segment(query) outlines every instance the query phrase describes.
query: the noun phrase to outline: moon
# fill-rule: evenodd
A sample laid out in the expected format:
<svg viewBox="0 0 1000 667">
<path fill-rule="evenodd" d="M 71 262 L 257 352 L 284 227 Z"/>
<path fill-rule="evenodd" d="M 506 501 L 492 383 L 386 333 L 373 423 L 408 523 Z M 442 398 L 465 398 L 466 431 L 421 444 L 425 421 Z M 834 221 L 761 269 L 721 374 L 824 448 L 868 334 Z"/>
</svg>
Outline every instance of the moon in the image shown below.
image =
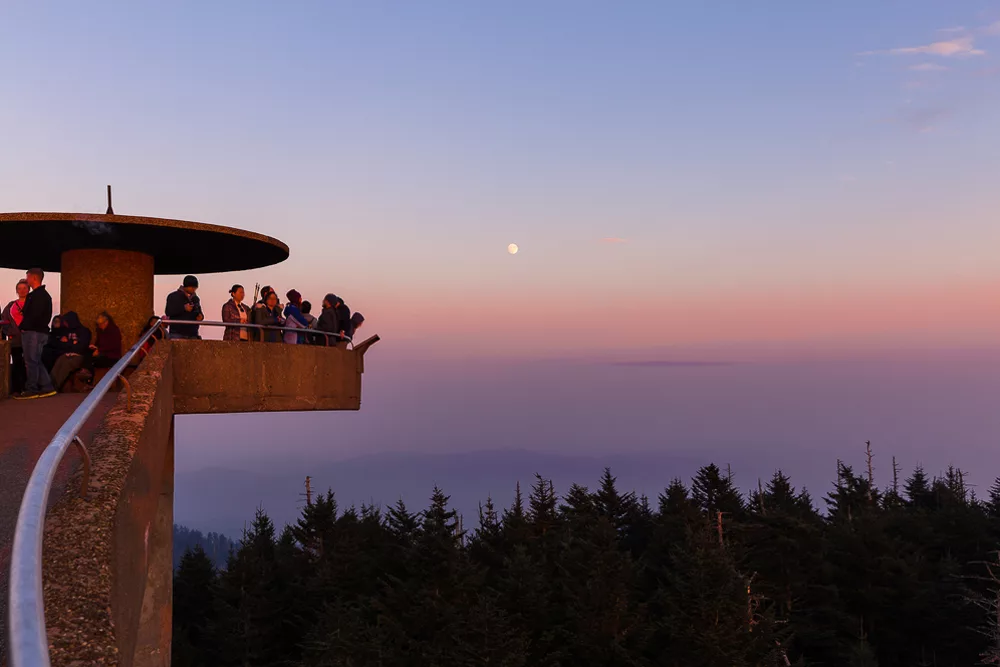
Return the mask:
<svg viewBox="0 0 1000 667">
<path fill-rule="evenodd" d="M 517 253 L 518 251 L 518 247 L 516 244 L 512 243 L 508 245 L 507 250 L 509 254 L 513 255 Z"/>
</svg>

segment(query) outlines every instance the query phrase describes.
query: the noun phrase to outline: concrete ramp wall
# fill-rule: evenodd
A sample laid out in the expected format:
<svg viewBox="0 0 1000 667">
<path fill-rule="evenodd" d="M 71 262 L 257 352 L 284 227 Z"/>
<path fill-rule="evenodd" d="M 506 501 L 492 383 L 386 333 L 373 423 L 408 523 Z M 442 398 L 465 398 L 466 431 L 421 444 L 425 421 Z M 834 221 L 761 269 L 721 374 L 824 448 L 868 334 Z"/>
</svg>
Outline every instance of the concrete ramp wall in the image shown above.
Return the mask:
<svg viewBox="0 0 1000 667">
<path fill-rule="evenodd" d="M 173 452 L 173 414 L 359 409 L 364 353 L 379 338 L 374 336 L 354 350 L 298 345 L 212 341 L 159 341 L 131 378 L 131 406 L 124 391 L 104 420 L 90 447 L 93 466 L 86 500 L 71 492 L 51 508 L 46 521 L 43 568 L 47 621 L 53 666 L 95 664 L 129 667 L 169 667 L 170 659 L 172 596 Z M 79 475 L 68 488 L 79 489 Z"/>
<path fill-rule="evenodd" d="M 43 572 L 47 623 L 53 666 L 90 664 L 167 667 L 170 663 L 172 593 L 173 383 L 170 342 L 159 343 L 129 380 L 132 386 L 131 407 L 123 390 L 95 436 L 89 449 L 93 464 L 86 500 L 78 496 L 79 476 L 69 484 L 70 491 L 48 512 L 45 531 Z"/>
</svg>

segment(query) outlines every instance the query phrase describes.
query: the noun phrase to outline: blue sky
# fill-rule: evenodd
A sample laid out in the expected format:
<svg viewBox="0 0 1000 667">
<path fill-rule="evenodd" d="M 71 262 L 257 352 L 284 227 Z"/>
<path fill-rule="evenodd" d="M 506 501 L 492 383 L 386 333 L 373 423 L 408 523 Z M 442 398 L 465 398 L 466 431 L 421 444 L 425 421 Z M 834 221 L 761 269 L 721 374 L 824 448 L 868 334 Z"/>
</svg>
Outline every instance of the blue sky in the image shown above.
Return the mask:
<svg viewBox="0 0 1000 667">
<path fill-rule="evenodd" d="M 278 237 L 292 248 L 289 261 L 264 270 L 200 277 L 206 313 L 217 312 L 233 282 L 295 288 L 315 302 L 332 290 L 367 316 L 366 330 L 384 338 L 369 354 L 361 414 L 182 419 L 178 427 L 178 466 L 190 469 L 254 456 L 301 460 L 304 476 L 317 461 L 376 451 L 445 451 L 515 447 L 576 453 L 694 451 L 706 461 L 753 455 L 764 467 L 784 461 L 794 478 L 828 480 L 837 456 L 852 461 L 866 438 L 907 466 L 976 465 L 985 484 L 999 427 L 993 397 L 998 366 L 1000 207 L 1000 0 L 867 2 L 406 3 L 340 2 L 5 3 L 0 14 L 0 211 L 103 211 L 105 184 L 114 184 L 116 212 L 194 220 L 245 228 Z M 609 358 L 747 361 L 718 369 L 633 368 L 610 371 L 600 364 Z M 157 308 L 179 277 L 157 278 Z M 0 270 L 12 293 L 17 275 Z M 534 362 L 539 355 L 574 362 Z"/>
<path fill-rule="evenodd" d="M 219 306 L 233 280 L 294 286 L 315 299 L 330 290 L 351 295 L 354 308 L 380 311 L 386 330 L 406 337 L 419 303 L 438 302 L 454 326 L 494 345 L 487 334 L 501 323 L 477 311 L 484 301 L 522 310 L 538 328 L 564 335 L 575 312 L 592 302 L 624 303 L 626 345 L 643 346 L 672 337 L 664 312 L 712 311 L 675 342 L 783 338 L 785 325 L 769 331 L 764 321 L 733 328 L 718 314 L 752 302 L 758 311 L 812 303 L 815 325 L 805 338 L 829 328 L 822 313 L 881 294 L 883 307 L 933 291 L 941 295 L 928 308 L 943 308 L 958 295 L 997 287 L 994 180 L 1000 168 L 1000 58 L 1000 3 L 980 2 L 551 3 L 24 3 L 0 9 L 0 82 L 3 161 L 0 165 L 0 208 L 7 210 L 102 210 L 104 184 L 114 183 L 118 212 L 190 219 L 248 228 L 279 237 L 292 247 L 291 261 L 267 272 L 207 278 L 208 306 Z M 958 319 L 951 340 L 964 340 L 984 324 Z M 503 253 L 510 241 L 522 247 L 515 259 Z M 913 320 L 897 320 L 897 331 L 913 331 Z M 178 282 L 164 277 L 161 292 Z"/>
</svg>

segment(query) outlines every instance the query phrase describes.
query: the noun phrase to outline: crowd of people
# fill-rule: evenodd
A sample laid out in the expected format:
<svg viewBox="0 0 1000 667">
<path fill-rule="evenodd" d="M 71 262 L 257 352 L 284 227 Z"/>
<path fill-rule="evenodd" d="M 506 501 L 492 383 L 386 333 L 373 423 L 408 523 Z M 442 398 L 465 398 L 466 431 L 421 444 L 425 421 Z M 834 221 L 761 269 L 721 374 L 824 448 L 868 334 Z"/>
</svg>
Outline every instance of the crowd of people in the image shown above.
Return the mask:
<svg viewBox="0 0 1000 667">
<path fill-rule="evenodd" d="M 93 333 L 72 310 L 53 316 L 52 299 L 44 285 L 44 271 L 32 268 L 16 286 L 16 299 L 7 304 L 0 316 L 0 331 L 10 343 L 10 390 L 15 399 L 43 398 L 56 395 L 74 375 L 86 384 L 92 382 L 95 369 L 112 367 L 122 356 L 122 335 L 111 314 L 103 312 L 97 316 Z M 336 294 L 326 294 L 319 317 L 312 315 L 312 305 L 296 290 L 288 290 L 284 305 L 273 287 L 263 286 L 248 305 L 243 285 L 232 285 L 229 300 L 221 307 L 222 322 L 227 323 L 223 337 L 226 341 L 269 342 L 346 347 L 365 320 L 360 313 L 353 313 Z M 198 294 L 198 279 L 187 275 L 181 286 L 167 297 L 163 318 L 170 322 L 166 334 L 172 339 L 200 339 L 200 322 L 205 320 Z M 164 334 L 158 317 L 152 316 L 141 333 L 157 328 L 140 352 L 142 358 Z"/>
<path fill-rule="evenodd" d="M 246 290 L 242 285 L 236 284 L 230 290 L 230 299 L 221 307 L 221 321 L 227 325 L 223 337 L 226 341 L 265 342 L 346 347 L 365 320 L 362 314 L 354 312 L 335 294 L 327 294 L 323 299 L 319 318 L 312 314 L 312 303 L 304 300 L 296 289 L 286 292 L 286 301 L 283 305 L 277 291 L 270 286 L 261 287 L 248 304 Z M 167 297 L 164 313 L 165 319 L 169 320 L 169 337 L 173 339 L 200 339 L 200 324 L 205 318 L 197 292 L 199 285 L 198 278 L 189 275 L 185 277 L 180 287 Z"/>
<path fill-rule="evenodd" d="M 94 333 L 82 323 L 76 311 L 68 311 L 53 317 L 52 300 L 43 283 L 44 271 L 32 268 L 16 286 L 16 299 L 7 304 L 0 317 L 0 327 L 11 348 L 10 369 L 11 390 L 15 399 L 41 398 L 55 395 L 71 376 L 78 374 L 85 381 L 93 377 L 94 369 L 113 366 L 122 356 L 122 338 L 120 330 L 109 313 L 101 312 L 96 319 Z"/>
</svg>

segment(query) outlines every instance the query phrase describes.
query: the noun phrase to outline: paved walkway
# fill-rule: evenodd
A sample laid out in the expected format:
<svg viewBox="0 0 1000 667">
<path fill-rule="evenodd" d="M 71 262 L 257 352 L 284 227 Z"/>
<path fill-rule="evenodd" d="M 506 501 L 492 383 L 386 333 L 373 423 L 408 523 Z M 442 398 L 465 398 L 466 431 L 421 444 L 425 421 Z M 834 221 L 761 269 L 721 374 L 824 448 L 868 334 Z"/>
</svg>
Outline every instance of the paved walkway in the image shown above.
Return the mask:
<svg viewBox="0 0 1000 667">
<path fill-rule="evenodd" d="M 69 417 L 86 395 L 82 394 L 61 394 L 50 398 L 25 401 L 0 400 L 0 665 L 6 665 L 6 651 L 7 635 L 6 620 L 8 597 L 9 558 L 20 501 L 32 470 L 38 458 L 58 429 Z M 69 474 L 79 466 L 80 458 L 75 447 L 71 447 L 63 460 L 55 480 L 54 492 L 51 497 L 55 498 L 64 491 Z M 81 432 L 81 437 L 88 446 L 104 415 L 117 399 L 117 393 L 110 393 L 102 402 L 101 408 L 94 413 Z"/>
</svg>

